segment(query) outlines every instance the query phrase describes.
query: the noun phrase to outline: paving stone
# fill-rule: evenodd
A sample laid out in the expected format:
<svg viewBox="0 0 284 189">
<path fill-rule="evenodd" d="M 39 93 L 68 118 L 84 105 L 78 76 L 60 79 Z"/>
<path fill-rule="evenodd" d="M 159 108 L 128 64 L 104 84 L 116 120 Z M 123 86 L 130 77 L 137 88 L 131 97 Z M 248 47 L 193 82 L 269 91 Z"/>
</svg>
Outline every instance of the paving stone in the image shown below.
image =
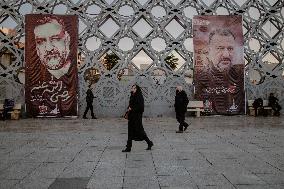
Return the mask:
<svg viewBox="0 0 284 189">
<path fill-rule="evenodd" d="M 26 147 L 26 145 L 24 146 L 19 147 L 21 148 L 15 149 L 11 152 L 7 154 L 8 158 L 18 157 L 19 158 L 23 159 L 27 156 L 34 152 L 35 150 L 32 148 Z"/>
<path fill-rule="evenodd" d="M 154 167 L 145 167 L 141 168 L 126 168 L 125 171 L 125 176 L 153 176 L 155 175 L 155 171 Z"/>
<path fill-rule="evenodd" d="M 98 175 L 117 176 L 123 176 L 124 174 L 124 164 L 120 165 L 107 163 L 103 163 L 101 162 L 95 169 L 93 173 L 93 174 L 97 176 Z"/>
<path fill-rule="evenodd" d="M 58 178 L 47 188 L 50 189 L 82 189 L 86 188 L 88 183 L 90 179 L 90 178 L 79 177 L 77 178 Z"/>
<path fill-rule="evenodd" d="M 8 179 L 10 180 L 6 179 L 0 179 L 0 184 L 1 182 L 0 187 L 0 189 L 7 189 L 14 188 L 15 185 L 21 181 L 22 180 L 18 180 Z"/>
<path fill-rule="evenodd" d="M 24 179 L 19 183 L 12 187 L 14 189 L 42 189 L 46 189 L 53 183 L 55 179 L 49 179 L 36 177 L 32 176 L 31 178 L 30 176 Z"/>
<path fill-rule="evenodd" d="M 274 187 L 270 185 L 265 184 L 263 185 L 259 185 L 245 184 L 238 184 L 234 186 L 238 189 L 274 189 Z"/>
<path fill-rule="evenodd" d="M 185 167 L 179 166 L 163 166 L 161 167 L 156 167 L 158 177 L 159 176 L 174 176 L 185 175 L 189 175 L 189 173 L 186 169 Z"/>
<path fill-rule="evenodd" d="M 138 177 L 132 176 L 130 177 L 124 177 L 123 189 L 124 188 L 131 189 L 135 188 L 136 189 L 150 189 L 148 188 L 155 189 L 160 189 L 158 181 L 156 177 L 151 177 L 147 176 L 147 177 L 140 176 Z"/>
<path fill-rule="evenodd" d="M 161 189 L 196 189 L 196 186 L 184 186 L 182 187 L 161 187 Z"/>
<path fill-rule="evenodd" d="M 49 161 L 48 160 L 49 155 L 52 153 L 54 153 L 60 150 L 59 148 L 42 148 L 44 149 L 40 149 L 35 151 L 27 156 L 23 159 L 21 159 L 21 162 L 31 163 L 36 162 L 40 163 L 45 162 Z"/>
<path fill-rule="evenodd" d="M 97 175 L 91 178 L 87 186 L 87 189 L 115 189 L 122 188 L 123 184 L 123 181 L 124 177 L 122 176 L 112 176 L 106 175 L 100 174 L 102 175 Z"/>
<path fill-rule="evenodd" d="M 31 174 L 31 175 L 35 177 L 48 179 L 57 178 L 63 171 L 67 166 L 67 163 L 43 163 L 43 164 L 35 169 Z"/>
<path fill-rule="evenodd" d="M 266 184 L 261 178 L 254 174 L 247 172 L 239 172 L 241 173 L 230 171 L 232 172 L 228 172 L 228 171 L 224 173 L 224 176 L 228 179 L 230 183 L 244 185 L 262 184 Z"/>
<path fill-rule="evenodd" d="M 191 176 L 194 182 L 195 183 L 199 186 L 228 186 L 228 187 L 232 186 L 231 184 L 223 175 L 219 174 L 196 174 L 192 173 Z"/>
<path fill-rule="evenodd" d="M 83 177 L 91 177 L 92 174 L 95 168 L 95 165 L 97 165 L 93 162 L 82 162 L 78 161 L 80 162 L 75 162 L 69 163 L 63 171 L 59 176 L 61 178 L 73 178 L 78 177 L 76 178 Z"/>
<path fill-rule="evenodd" d="M 100 151 L 97 147 L 88 147 L 84 149 L 78 153 L 75 157 L 74 161 L 91 162 L 97 162 L 99 160 L 101 153 L 102 155 L 102 151 Z"/>
<path fill-rule="evenodd" d="M 192 178 L 188 175 L 184 175 L 180 176 L 158 176 L 159 183 L 161 187 L 184 187 L 193 188 L 197 189 L 198 188 L 196 184 L 193 182 Z"/>
<path fill-rule="evenodd" d="M 265 162 L 262 162 L 258 164 L 256 163 L 248 164 L 248 163 L 244 165 L 243 166 L 250 171 L 255 174 L 278 174 L 280 173 L 279 169 L 276 168 L 270 165 Z"/>
<path fill-rule="evenodd" d="M 31 173 L 34 169 L 40 165 L 39 163 L 23 163 L 19 162 L 12 165 L 3 172 L 1 172 L 0 178 L 7 179 L 22 179 Z"/>
<path fill-rule="evenodd" d="M 199 159 L 195 159 L 185 160 L 180 161 L 179 165 L 181 165 L 185 167 L 187 169 L 191 171 L 195 170 L 206 169 L 210 169 L 212 166 L 212 164 L 211 164 L 203 158 Z"/>
<path fill-rule="evenodd" d="M 279 184 L 284 185 L 284 173 L 282 172 L 278 174 L 256 174 L 257 176 L 263 180 L 268 184 Z"/>
<path fill-rule="evenodd" d="M 269 185 L 271 188 L 276 189 L 283 189 L 284 187 L 284 185 L 280 184 L 282 185 L 276 185 L 278 184 L 274 185 Z"/>
<path fill-rule="evenodd" d="M 49 156 L 47 160 L 45 161 L 50 162 L 59 162 L 57 163 L 64 162 L 71 162 L 80 151 L 80 149 L 76 148 L 77 149 L 72 149 L 72 147 L 68 147 L 70 148 L 63 148 L 58 151 L 50 153 L 49 152 Z"/>
<path fill-rule="evenodd" d="M 236 189 L 235 186 L 231 185 L 198 185 L 198 189 Z"/>
<path fill-rule="evenodd" d="M 18 162 L 19 161 L 13 158 L 12 159 L 2 158 L 0 162 L 0 179 L 1 177 L 1 172 L 2 172 L 6 171 L 4 170 L 10 167 L 14 164 Z"/>
</svg>

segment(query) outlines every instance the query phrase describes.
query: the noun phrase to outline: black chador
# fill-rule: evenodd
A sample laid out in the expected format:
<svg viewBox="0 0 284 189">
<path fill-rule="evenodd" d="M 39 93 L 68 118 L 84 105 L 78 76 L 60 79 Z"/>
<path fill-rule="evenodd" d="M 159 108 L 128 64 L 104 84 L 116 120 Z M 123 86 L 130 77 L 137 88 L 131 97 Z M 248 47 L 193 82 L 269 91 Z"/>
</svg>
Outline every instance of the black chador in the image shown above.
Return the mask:
<svg viewBox="0 0 284 189">
<path fill-rule="evenodd" d="M 130 152 L 131 150 L 132 144 L 132 140 L 138 141 L 142 141 L 144 140 L 147 142 L 148 146 L 147 150 L 151 150 L 152 145 L 153 147 L 153 142 L 149 140 L 145 131 L 143 127 L 142 121 L 142 117 L 144 110 L 144 100 L 140 87 L 136 85 L 133 85 L 131 90 L 131 94 L 129 102 L 128 111 L 129 111 L 128 118 L 128 138 L 126 148 L 123 152 Z"/>
</svg>

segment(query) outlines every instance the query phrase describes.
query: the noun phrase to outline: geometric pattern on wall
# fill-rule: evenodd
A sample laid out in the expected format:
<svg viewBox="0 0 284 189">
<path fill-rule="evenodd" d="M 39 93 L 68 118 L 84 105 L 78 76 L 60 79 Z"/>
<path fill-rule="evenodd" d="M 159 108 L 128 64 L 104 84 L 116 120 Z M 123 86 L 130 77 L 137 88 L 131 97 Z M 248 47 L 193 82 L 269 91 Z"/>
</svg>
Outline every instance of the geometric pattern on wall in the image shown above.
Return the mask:
<svg viewBox="0 0 284 189">
<path fill-rule="evenodd" d="M 283 77 L 284 67 L 283 59 L 284 55 L 284 0 L 198 0 L 97 0 L 1 0 L 0 5 L 0 24 L 1 28 L 0 37 L 0 76 L 1 100 L 7 97 L 13 97 L 19 102 L 24 103 L 23 82 L 23 70 L 25 66 L 24 57 L 24 45 L 25 39 L 24 26 L 25 22 L 24 18 L 25 14 L 56 14 L 79 15 L 79 44 L 78 51 L 79 87 L 79 110 L 81 116 L 85 106 L 85 93 L 89 82 L 95 83 L 94 91 L 96 98 L 94 104 L 96 114 L 101 117 L 121 116 L 127 107 L 131 84 L 137 83 L 141 86 L 145 101 L 145 116 L 173 115 L 173 104 L 176 84 L 180 84 L 184 87 L 190 99 L 194 99 L 193 93 L 194 89 L 192 81 L 193 69 L 192 22 L 193 15 L 242 15 L 245 53 L 244 55 L 246 68 L 245 73 L 245 84 L 247 99 L 253 99 L 257 97 L 267 98 L 270 92 L 274 92 L 279 99 L 282 107 L 284 107 L 284 81 Z M 173 69 L 165 63 L 165 58 L 172 54 L 179 59 L 177 68 Z M 118 63 L 109 68 L 103 64 L 107 55 L 115 55 Z M 14 29 L 9 31 L 4 28 Z"/>
</svg>

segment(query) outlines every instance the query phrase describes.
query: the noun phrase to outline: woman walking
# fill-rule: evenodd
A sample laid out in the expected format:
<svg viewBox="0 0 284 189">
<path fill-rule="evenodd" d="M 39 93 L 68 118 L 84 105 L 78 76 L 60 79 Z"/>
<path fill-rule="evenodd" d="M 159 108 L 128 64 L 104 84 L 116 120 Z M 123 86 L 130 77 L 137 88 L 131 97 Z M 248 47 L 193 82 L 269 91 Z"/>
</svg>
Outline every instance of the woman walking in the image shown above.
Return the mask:
<svg viewBox="0 0 284 189">
<path fill-rule="evenodd" d="M 144 140 L 147 142 L 148 146 L 146 150 L 151 150 L 152 145 L 153 147 L 153 142 L 148 138 L 146 133 L 143 127 L 142 121 L 142 117 L 144 110 L 144 100 L 141 89 L 138 85 L 133 85 L 131 89 L 131 94 L 129 102 L 128 111 L 128 138 L 127 142 L 126 149 L 122 150 L 122 152 L 130 152 L 131 150 L 132 144 L 132 140 L 138 141 L 142 141 Z"/>
</svg>

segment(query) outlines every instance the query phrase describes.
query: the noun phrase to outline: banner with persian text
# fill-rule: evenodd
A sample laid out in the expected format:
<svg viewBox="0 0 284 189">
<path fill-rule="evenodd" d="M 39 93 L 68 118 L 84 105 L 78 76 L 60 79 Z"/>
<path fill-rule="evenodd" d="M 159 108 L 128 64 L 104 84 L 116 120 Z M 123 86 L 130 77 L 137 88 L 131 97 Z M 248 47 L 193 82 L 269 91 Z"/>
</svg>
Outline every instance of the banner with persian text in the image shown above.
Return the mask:
<svg viewBox="0 0 284 189">
<path fill-rule="evenodd" d="M 243 44 L 242 19 L 242 16 L 194 16 L 193 21 L 193 33 L 194 55 L 194 74 L 195 98 L 204 102 L 205 111 L 209 114 L 221 114 L 225 115 L 240 114 L 245 114 L 244 71 Z"/>
<path fill-rule="evenodd" d="M 76 15 L 54 15 L 30 14 L 25 16 L 25 30 L 26 34 L 25 43 L 25 59 L 26 63 L 25 72 L 25 97 L 27 112 L 28 117 L 54 117 L 77 116 L 77 90 L 78 78 L 77 63 L 78 29 L 78 19 Z"/>
</svg>

